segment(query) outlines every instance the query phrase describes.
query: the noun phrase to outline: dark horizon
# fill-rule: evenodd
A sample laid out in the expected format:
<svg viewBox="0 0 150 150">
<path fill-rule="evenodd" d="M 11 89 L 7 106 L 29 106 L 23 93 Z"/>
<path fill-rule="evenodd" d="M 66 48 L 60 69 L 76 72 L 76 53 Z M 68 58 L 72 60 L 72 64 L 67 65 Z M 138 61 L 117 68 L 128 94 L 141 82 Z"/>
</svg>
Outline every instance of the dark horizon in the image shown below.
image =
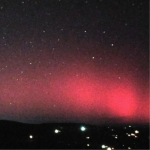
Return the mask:
<svg viewBox="0 0 150 150">
<path fill-rule="evenodd" d="M 117 124 L 119 125 L 92 125 L 81 123 L 58 123 L 36 124 L 25 124 L 16 122 L 6 121 L 0 121 L 0 148 L 5 149 L 33 149 L 57 148 L 62 149 L 66 148 L 73 149 L 77 148 L 92 149 L 90 148 L 99 149 L 105 149 L 109 150 L 118 149 L 149 149 L 149 125 Z"/>
</svg>

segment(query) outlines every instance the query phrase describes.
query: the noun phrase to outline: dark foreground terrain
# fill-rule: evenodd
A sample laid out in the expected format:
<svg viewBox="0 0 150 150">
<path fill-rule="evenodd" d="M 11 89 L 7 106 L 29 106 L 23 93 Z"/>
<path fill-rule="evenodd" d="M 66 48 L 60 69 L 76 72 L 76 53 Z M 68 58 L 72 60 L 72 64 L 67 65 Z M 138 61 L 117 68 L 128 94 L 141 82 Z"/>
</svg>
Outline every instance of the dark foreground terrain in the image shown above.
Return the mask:
<svg viewBox="0 0 150 150">
<path fill-rule="evenodd" d="M 76 148 L 93 149 L 91 148 L 100 149 L 108 149 L 106 150 L 115 149 L 149 149 L 149 125 L 100 125 L 94 125 L 66 123 L 42 124 L 32 125 L 34 124 L 26 124 L 8 121 L 0 121 L 0 148 L 11 148 L 15 149 L 24 148 L 34 149 L 47 148 L 55 148 L 60 149 L 65 148 L 69 148 L 71 149 Z"/>
</svg>

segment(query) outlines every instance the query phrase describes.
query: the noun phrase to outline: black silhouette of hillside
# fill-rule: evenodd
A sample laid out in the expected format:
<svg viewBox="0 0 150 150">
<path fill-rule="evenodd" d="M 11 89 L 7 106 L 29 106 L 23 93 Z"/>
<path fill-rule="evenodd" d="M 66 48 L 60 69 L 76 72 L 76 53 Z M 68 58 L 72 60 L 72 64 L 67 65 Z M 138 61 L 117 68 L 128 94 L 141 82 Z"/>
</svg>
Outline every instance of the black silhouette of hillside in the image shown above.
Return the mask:
<svg viewBox="0 0 150 150">
<path fill-rule="evenodd" d="M 28 124 L 11 121 L 0 120 L 0 148 L 11 148 L 15 149 L 24 148 L 35 148 L 33 149 L 40 148 L 84 148 L 88 149 L 95 148 L 101 149 L 103 144 L 107 145 L 109 147 L 123 149 L 127 149 L 130 147 L 136 149 L 149 149 L 149 125 L 132 125 L 130 128 L 129 125 L 92 125 L 76 123 L 56 123 L 34 124 Z M 126 133 L 132 133 L 136 130 L 138 130 L 137 138 L 127 136 Z M 81 126 L 85 127 L 85 131 L 81 131 Z M 114 138 L 117 134 L 118 138 Z M 59 133 L 55 133 L 56 130 Z"/>
</svg>

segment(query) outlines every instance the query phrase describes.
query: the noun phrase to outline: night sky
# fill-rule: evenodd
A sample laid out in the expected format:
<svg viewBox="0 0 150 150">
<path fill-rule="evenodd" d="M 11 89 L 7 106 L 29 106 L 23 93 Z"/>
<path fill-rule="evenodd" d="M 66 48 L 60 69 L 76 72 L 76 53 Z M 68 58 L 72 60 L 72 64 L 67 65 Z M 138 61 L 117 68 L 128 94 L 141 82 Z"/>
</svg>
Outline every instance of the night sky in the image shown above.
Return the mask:
<svg viewBox="0 0 150 150">
<path fill-rule="evenodd" d="M 0 120 L 11 120 L 30 123 L 59 122 L 74 122 L 95 123 L 118 122 L 145 123 L 149 121 L 149 40 L 149 0 L 0 0 Z"/>
</svg>

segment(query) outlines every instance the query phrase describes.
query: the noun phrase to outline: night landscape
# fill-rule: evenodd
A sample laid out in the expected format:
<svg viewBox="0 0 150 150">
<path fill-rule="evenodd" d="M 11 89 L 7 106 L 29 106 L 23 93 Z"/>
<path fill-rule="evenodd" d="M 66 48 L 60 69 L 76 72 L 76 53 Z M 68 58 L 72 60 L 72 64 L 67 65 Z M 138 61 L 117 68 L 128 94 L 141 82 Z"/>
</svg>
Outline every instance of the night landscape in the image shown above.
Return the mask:
<svg viewBox="0 0 150 150">
<path fill-rule="evenodd" d="M 107 125 L 94 125 L 74 123 L 48 123 L 36 125 L 34 124 L 25 124 L 14 122 L 5 121 L 1 121 L 0 124 L 1 127 L 0 132 L 0 148 L 12 149 L 19 149 L 23 148 L 28 149 L 48 149 L 54 148 L 61 149 L 65 148 L 68 149 L 92 149 L 90 148 L 97 149 L 105 149 L 109 150 L 114 149 L 149 149 L 149 125 L 136 125 L 138 124 L 130 125 L 124 124 L 120 125 L 116 125 L 111 124 Z"/>
<path fill-rule="evenodd" d="M 149 0 L 0 0 L 0 149 L 64 149 L 104 149 L 108 150 L 119 149 L 149 149 L 149 143 L 150 139 L 149 130 Z"/>
</svg>

